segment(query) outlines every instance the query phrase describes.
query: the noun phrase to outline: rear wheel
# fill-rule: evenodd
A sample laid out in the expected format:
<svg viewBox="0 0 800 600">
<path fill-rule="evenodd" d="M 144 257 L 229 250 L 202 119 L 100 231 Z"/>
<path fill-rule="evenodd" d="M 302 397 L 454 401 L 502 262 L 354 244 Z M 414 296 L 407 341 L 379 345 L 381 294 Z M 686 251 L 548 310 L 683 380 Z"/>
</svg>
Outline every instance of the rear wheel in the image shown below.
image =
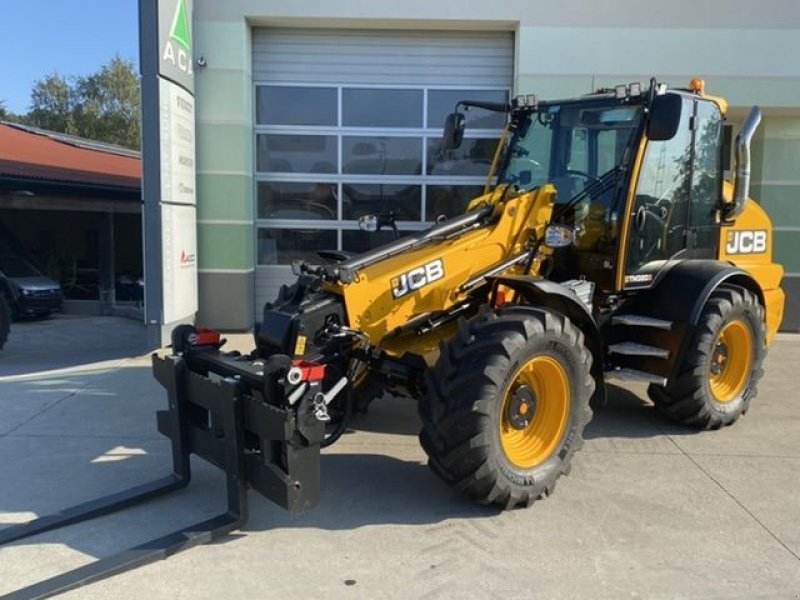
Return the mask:
<svg viewBox="0 0 800 600">
<path fill-rule="evenodd" d="M 764 310 L 755 294 L 742 288 L 724 287 L 714 292 L 703 310 L 687 355 L 683 360 L 677 375 L 666 388 L 651 385 L 648 391 L 657 408 L 666 415 L 681 423 L 705 429 L 714 429 L 731 424 L 746 412 L 757 391 L 757 383 L 763 373 L 762 364 L 766 352 L 765 339 Z"/>
<path fill-rule="evenodd" d="M 428 376 L 428 392 L 419 405 L 424 427 L 420 438 L 431 468 L 448 483 L 480 503 L 500 505 L 508 509 L 531 502 L 552 492 L 559 477 L 568 471 L 572 456 L 582 444 L 583 431 L 591 416 L 589 403 L 595 384 L 590 372 L 592 358 L 584 343 L 583 334 L 564 315 L 532 307 L 515 306 L 486 311 L 468 323 L 463 321 L 458 334 L 447 344 L 443 344 L 440 360 Z"/>
</svg>

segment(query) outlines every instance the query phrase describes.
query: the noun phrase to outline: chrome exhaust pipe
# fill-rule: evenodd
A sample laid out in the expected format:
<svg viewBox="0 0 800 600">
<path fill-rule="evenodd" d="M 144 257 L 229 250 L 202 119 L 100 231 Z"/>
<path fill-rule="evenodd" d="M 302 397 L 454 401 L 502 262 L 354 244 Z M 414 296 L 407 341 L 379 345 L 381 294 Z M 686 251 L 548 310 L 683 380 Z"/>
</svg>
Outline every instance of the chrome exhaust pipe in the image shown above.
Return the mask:
<svg viewBox="0 0 800 600">
<path fill-rule="evenodd" d="M 751 177 L 751 141 L 761 121 L 762 116 L 759 106 L 754 106 L 745 120 L 741 130 L 737 136 L 735 144 L 736 150 L 733 202 L 727 212 L 726 218 L 736 218 L 742 213 L 749 196 Z"/>
</svg>

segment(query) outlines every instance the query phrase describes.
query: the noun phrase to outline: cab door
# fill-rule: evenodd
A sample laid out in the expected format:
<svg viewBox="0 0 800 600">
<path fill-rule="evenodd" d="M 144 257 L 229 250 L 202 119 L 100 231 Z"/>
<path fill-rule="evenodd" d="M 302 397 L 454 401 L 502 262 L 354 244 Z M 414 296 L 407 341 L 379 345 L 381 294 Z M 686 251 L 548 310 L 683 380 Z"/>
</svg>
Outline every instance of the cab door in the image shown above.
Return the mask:
<svg viewBox="0 0 800 600">
<path fill-rule="evenodd" d="M 671 260 L 684 257 L 687 250 L 687 228 L 691 202 L 693 151 L 693 133 L 691 127 L 693 123 L 694 99 L 687 97 L 682 102 L 680 123 L 676 135 L 670 140 L 648 142 L 640 170 L 631 214 L 630 233 L 624 268 L 624 288 L 647 287 L 654 279 L 657 273 Z"/>
<path fill-rule="evenodd" d="M 693 125 L 694 141 L 693 170 L 687 237 L 687 253 L 689 258 L 698 258 L 713 259 L 717 257 L 720 236 L 719 211 L 721 204 L 723 173 L 723 120 L 720 108 L 714 101 L 697 99 L 695 109 Z"/>
</svg>

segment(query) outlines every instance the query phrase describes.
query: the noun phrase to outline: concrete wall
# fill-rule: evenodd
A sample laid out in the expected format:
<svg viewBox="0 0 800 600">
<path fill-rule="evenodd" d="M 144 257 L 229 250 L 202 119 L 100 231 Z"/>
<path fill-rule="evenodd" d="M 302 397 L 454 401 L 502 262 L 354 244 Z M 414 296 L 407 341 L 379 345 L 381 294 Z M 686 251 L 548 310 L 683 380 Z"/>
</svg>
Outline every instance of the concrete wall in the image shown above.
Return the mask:
<svg viewBox="0 0 800 600">
<path fill-rule="evenodd" d="M 525 0 L 505 0 L 489 3 L 465 3 L 461 0 L 356 1 L 304 0 L 195 0 L 195 53 L 206 58 L 208 67 L 197 69 L 198 161 L 198 227 L 201 306 L 199 320 L 216 326 L 240 329 L 250 327 L 253 298 L 231 297 L 230 289 L 253 289 L 254 263 L 253 121 L 250 42 L 252 25 L 396 29 L 486 29 L 516 31 L 515 84 L 518 92 L 534 92 L 543 97 L 560 97 L 586 93 L 597 87 L 632 81 L 646 81 L 653 75 L 671 84 L 685 86 L 692 77 L 704 77 L 710 92 L 728 97 L 736 118 L 751 104 L 764 106 L 766 119 L 756 151 L 757 169 L 754 194 L 767 206 L 778 225 L 776 251 L 789 273 L 784 286 L 791 295 L 785 326 L 800 329 L 800 204 L 800 175 L 796 174 L 800 156 L 800 61 L 796 60 L 800 35 L 800 3 L 795 0 L 762 0 L 756 10 L 751 0 L 728 0 L 724 3 L 687 0 L 654 3 L 637 0 L 579 0 L 547 4 Z"/>
<path fill-rule="evenodd" d="M 196 57 L 206 56 L 207 66 L 196 70 L 197 195 L 199 292 L 200 308 L 197 323 L 231 330 L 251 328 L 253 315 L 254 241 L 253 123 L 250 28 L 241 13 L 236 19 L 202 19 L 203 8 L 197 7 L 194 32 Z"/>
</svg>

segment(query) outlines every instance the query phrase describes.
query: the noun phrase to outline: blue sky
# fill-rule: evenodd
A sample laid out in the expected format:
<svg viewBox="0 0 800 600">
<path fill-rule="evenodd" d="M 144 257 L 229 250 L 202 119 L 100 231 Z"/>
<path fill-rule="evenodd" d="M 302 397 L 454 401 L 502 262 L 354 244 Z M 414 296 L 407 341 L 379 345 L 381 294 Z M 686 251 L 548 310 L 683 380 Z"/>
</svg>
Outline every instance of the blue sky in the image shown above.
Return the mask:
<svg viewBox="0 0 800 600">
<path fill-rule="evenodd" d="M 131 60 L 138 66 L 138 0 L 0 0 L 0 99 L 5 101 L 6 108 L 14 112 L 27 112 L 33 83 L 54 71 L 66 76 L 85 75 L 94 72 L 117 53 L 123 58 Z"/>
</svg>

